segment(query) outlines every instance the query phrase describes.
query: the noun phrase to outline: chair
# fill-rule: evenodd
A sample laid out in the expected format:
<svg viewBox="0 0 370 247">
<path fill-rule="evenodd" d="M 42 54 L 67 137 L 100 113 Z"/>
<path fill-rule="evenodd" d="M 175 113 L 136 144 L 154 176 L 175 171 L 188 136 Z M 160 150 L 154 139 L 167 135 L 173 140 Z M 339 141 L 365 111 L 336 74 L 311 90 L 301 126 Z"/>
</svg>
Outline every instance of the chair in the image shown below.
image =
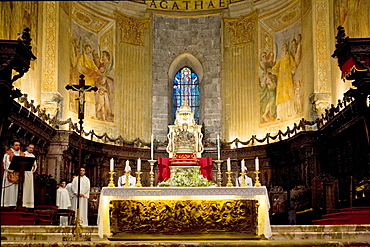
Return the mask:
<svg viewBox="0 0 370 247">
<path fill-rule="evenodd" d="M 48 205 L 37 205 L 35 208 L 35 213 L 38 217 L 38 224 L 41 225 L 56 225 L 57 221 L 57 212 L 58 208 L 56 206 Z"/>
<path fill-rule="evenodd" d="M 60 225 L 60 218 L 61 216 L 68 217 L 68 225 L 72 225 L 72 223 L 74 220 L 75 216 L 75 212 L 74 210 L 66 209 L 57 209 L 57 215 L 56 224 L 59 225 Z"/>
</svg>

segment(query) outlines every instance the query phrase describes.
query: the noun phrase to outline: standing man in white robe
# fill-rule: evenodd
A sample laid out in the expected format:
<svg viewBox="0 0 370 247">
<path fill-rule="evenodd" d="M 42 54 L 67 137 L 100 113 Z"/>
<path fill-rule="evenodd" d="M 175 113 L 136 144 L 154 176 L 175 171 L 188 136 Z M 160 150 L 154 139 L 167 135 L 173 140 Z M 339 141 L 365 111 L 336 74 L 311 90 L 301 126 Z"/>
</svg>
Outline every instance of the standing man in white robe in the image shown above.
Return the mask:
<svg viewBox="0 0 370 247">
<path fill-rule="evenodd" d="M 76 197 L 72 189 L 72 183 L 74 178 L 78 176 L 76 174 L 72 174 L 72 178 L 71 182 L 66 185 L 66 188 L 69 194 L 69 196 L 71 204 L 68 209 L 71 209 L 75 211 L 75 208 L 73 208 L 73 205 L 76 205 Z"/>
<path fill-rule="evenodd" d="M 20 150 L 21 146 L 20 142 L 18 141 L 13 141 L 11 148 L 7 150 L 3 158 L 4 173 L 3 176 L 2 187 L 1 202 L 2 200 L 1 206 L 4 207 L 11 207 L 16 206 L 18 197 L 18 183 L 15 183 L 8 180 L 8 173 L 10 173 L 14 172 L 13 170 L 9 170 L 9 167 L 14 156 L 24 156 L 25 154 Z"/>
<path fill-rule="evenodd" d="M 72 189 L 74 193 L 77 198 L 75 205 L 72 206 L 72 210 L 76 210 L 76 217 L 77 215 L 77 200 L 79 200 L 80 223 L 81 226 L 88 226 L 88 201 L 90 189 L 90 180 L 85 175 L 85 168 L 80 167 L 80 175 L 79 177 L 75 177 L 72 182 Z M 78 194 L 78 180 L 80 177 L 80 194 Z"/>
<path fill-rule="evenodd" d="M 33 173 L 35 172 L 37 168 L 37 167 L 36 159 L 32 167 L 31 171 L 24 171 L 23 195 L 22 199 L 23 203 L 22 207 L 30 208 L 34 208 L 34 177 Z M 26 148 L 26 152 L 24 152 L 26 157 L 31 157 L 35 158 L 35 155 L 33 154 L 34 148 L 34 144 L 29 144 Z"/>
<path fill-rule="evenodd" d="M 56 201 L 56 205 L 58 208 L 59 209 L 68 209 L 70 206 L 71 208 L 71 202 L 69 194 L 67 189 L 66 188 L 66 181 L 64 180 L 62 180 L 60 184 L 60 186 L 57 190 Z M 64 226 L 68 225 L 68 217 L 66 216 L 60 216 L 60 226 Z"/>
</svg>

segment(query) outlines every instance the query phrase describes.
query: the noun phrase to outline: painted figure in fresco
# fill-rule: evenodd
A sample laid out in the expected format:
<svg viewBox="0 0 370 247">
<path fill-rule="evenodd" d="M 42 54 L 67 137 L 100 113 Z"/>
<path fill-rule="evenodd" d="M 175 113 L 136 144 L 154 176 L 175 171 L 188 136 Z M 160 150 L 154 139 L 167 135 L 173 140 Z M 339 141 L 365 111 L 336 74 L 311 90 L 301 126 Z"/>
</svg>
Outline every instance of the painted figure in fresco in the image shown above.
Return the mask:
<svg viewBox="0 0 370 247">
<path fill-rule="evenodd" d="M 293 45 L 294 43 L 294 50 L 292 45 L 292 51 L 291 53 L 296 63 L 296 70 L 293 76 L 294 90 L 294 112 L 297 114 L 301 112 L 302 110 L 302 97 L 301 72 L 299 68 L 299 65 L 301 61 L 301 55 L 302 51 L 301 42 L 301 34 L 297 34 L 297 39 L 293 39 L 292 44 Z"/>
<path fill-rule="evenodd" d="M 96 84 L 98 88 L 96 95 L 96 118 L 100 120 L 113 122 L 114 118 L 113 108 L 114 100 L 114 84 L 115 78 L 114 74 L 113 65 L 110 54 L 107 50 L 102 51 L 101 58 L 99 62 L 99 69 L 101 76 L 96 79 Z"/>
<path fill-rule="evenodd" d="M 261 79 L 261 83 L 260 88 L 261 96 L 260 100 L 261 104 L 261 115 L 263 122 L 270 122 L 275 120 L 276 118 L 276 78 L 277 77 L 272 74 L 265 74 Z"/>
<path fill-rule="evenodd" d="M 296 48 L 294 58 L 297 65 L 297 67 L 298 67 L 301 61 L 302 50 L 302 46 L 301 42 L 302 38 L 301 34 L 298 34 L 297 37 L 296 44 Z"/>
<path fill-rule="evenodd" d="M 95 78 L 96 78 L 102 75 L 98 68 L 94 62 L 92 58 L 92 49 L 91 45 L 85 43 L 84 48 L 84 53 L 80 55 L 77 61 L 77 68 L 79 73 L 85 75 L 85 81 L 86 85 L 93 86 L 95 86 Z M 95 105 L 95 99 L 94 94 L 89 94 L 87 95 L 86 96 L 86 115 L 88 116 L 92 116 L 96 115 L 95 111 L 95 107 L 92 106 Z"/>
<path fill-rule="evenodd" d="M 84 49 L 84 53 L 80 55 L 77 61 L 77 68 L 79 72 L 80 73 L 85 75 L 85 83 L 88 85 L 94 86 L 95 84 L 94 78 L 96 78 L 101 75 L 101 73 L 92 58 L 92 48 L 89 44 L 85 44 Z"/>
<path fill-rule="evenodd" d="M 78 38 L 74 37 L 72 39 L 72 49 L 70 49 L 70 65 L 71 69 L 70 72 L 70 84 L 74 84 L 78 82 L 80 73 L 78 72 L 77 65 L 78 58 L 81 56 L 80 47 L 80 42 Z M 78 104 L 75 99 L 78 97 L 78 92 L 71 90 L 69 90 L 69 109 L 75 112 L 77 112 L 78 106 Z"/>
<path fill-rule="evenodd" d="M 294 96 L 293 77 L 293 73 L 296 67 L 296 63 L 293 58 L 288 52 L 288 47 L 285 42 L 282 46 L 282 55 L 281 57 L 272 68 L 273 72 L 277 77 L 276 97 L 277 113 L 277 119 L 282 119 L 287 117 L 291 117 L 293 114 L 293 102 Z"/>
</svg>

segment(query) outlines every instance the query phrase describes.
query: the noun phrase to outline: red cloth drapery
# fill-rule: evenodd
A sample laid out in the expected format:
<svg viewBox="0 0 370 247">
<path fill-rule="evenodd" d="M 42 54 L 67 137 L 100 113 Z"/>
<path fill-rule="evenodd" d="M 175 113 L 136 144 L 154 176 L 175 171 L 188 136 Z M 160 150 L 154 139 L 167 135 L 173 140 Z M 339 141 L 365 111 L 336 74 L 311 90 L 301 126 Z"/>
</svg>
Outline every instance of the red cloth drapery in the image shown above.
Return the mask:
<svg viewBox="0 0 370 247">
<path fill-rule="evenodd" d="M 170 164 L 171 158 L 158 158 L 158 182 L 162 182 L 165 181 L 170 178 Z M 212 158 L 197 158 L 200 167 L 200 171 L 203 176 L 207 179 L 211 181 L 212 179 Z M 186 165 L 188 164 L 183 164 Z"/>
<path fill-rule="evenodd" d="M 342 66 L 341 68 L 342 72 L 342 79 L 345 79 L 346 77 L 350 77 L 350 76 L 358 71 L 366 71 L 368 70 L 364 67 L 352 57 L 350 57 Z M 365 57 L 364 60 L 365 63 L 369 64 L 370 60 L 370 57 Z"/>
</svg>

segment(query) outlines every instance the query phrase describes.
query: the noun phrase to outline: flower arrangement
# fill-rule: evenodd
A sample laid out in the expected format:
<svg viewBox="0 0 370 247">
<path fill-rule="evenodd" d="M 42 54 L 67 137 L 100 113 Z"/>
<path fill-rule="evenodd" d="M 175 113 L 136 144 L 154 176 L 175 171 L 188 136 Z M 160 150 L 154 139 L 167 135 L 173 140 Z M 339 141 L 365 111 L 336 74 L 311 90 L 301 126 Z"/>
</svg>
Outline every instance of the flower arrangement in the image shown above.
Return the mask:
<svg viewBox="0 0 370 247">
<path fill-rule="evenodd" d="M 187 170 L 183 173 L 179 173 L 179 172 L 178 168 L 173 176 L 173 177 L 164 182 L 159 183 L 158 186 L 161 187 L 206 187 L 213 186 L 217 185 L 213 182 L 208 180 L 198 173 L 198 171 L 194 168 L 192 168 Z"/>
</svg>

